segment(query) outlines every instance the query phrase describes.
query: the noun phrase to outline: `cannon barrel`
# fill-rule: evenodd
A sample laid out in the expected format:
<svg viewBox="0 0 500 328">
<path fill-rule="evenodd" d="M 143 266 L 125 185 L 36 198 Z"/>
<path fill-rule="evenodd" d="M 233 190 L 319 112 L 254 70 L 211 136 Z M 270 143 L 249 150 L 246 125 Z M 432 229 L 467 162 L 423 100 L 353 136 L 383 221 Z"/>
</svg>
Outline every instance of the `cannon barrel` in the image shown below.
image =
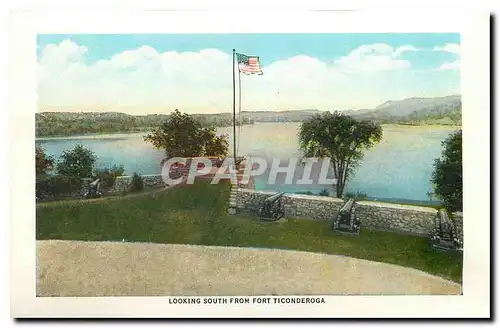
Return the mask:
<svg viewBox="0 0 500 328">
<path fill-rule="evenodd" d="M 341 207 L 342 208 L 338 211 L 343 213 L 347 213 L 351 212 L 352 208 L 354 204 L 354 200 L 355 199 L 351 198 Z"/>
<path fill-rule="evenodd" d="M 440 222 L 441 226 L 448 227 L 450 224 L 450 220 L 446 211 L 444 210 L 440 210 L 439 212 Z"/>
<path fill-rule="evenodd" d="M 435 220 L 435 228 L 431 237 L 432 245 L 434 248 L 444 250 L 461 249 L 463 243 L 458 239 L 453 221 L 449 217 L 445 209 L 441 209 L 437 214 Z"/>
<path fill-rule="evenodd" d="M 280 200 L 285 193 L 283 192 L 278 192 L 271 196 L 267 197 L 264 201 L 262 206 L 259 210 L 259 216 L 262 218 L 269 218 L 273 221 L 280 219 L 284 215 L 284 211 L 283 206 Z"/>
<path fill-rule="evenodd" d="M 440 210 L 438 214 L 439 215 L 440 231 L 443 237 L 447 238 L 448 239 L 452 239 L 453 237 L 453 225 L 446 211 L 444 210 Z"/>
<path fill-rule="evenodd" d="M 336 215 L 334 215 L 333 220 L 332 228 L 333 230 L 341 233 L 354 234 L 358 235 L 360 230 L 360 225 L 361 223 L 359 219 L 355 217 L 355 198 L 350 198 L 338 211 Z"/>
<path fill-rule="evenodd" d="M 283 192 L 279 192 L 275 194 L 271 196 L 270 196 L 267 198 L 265 200 L 266 203 L 272 203 L 279 199 L 280 198 L 286 193 Z"/>
</svg>

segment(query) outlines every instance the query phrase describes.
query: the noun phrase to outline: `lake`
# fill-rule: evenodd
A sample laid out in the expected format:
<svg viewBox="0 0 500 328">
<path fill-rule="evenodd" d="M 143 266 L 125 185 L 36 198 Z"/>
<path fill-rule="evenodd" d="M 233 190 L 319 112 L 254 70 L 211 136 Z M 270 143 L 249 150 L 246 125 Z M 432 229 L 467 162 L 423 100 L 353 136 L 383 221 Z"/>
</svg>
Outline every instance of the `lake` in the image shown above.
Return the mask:
<svg viewBox="0 0 500 328">
<path fill-rule="evenodd" d="M 383 125 L 383 141 L 366 152 L 362 163 L 355 171 L 355 176 L 347 183 L 346 192 L 362 192 L 374 199 L 384 200 L 389 199 L 421 201 L 429 201 L 426 193 L 432 189 L 430 182 L 434 159 L 441 155 L 441 142 L 459 127 L 437 126 L 413 126 Z M 136 172 L 143 174 L 157 174 L 161 173 L 160 162 L 163 157 L 163 153 L 142 140 L 143 133 L 115 134 L 88 136 L 37 139 L 36 143 L 41 144 L 49 155 L 58 158 L 64 150 L 68 150 L 81 143 L 98 155 L 97 166 L 103 167 L 121 164 L 125 166 L 125 174 Z M 298 148 L 297 135 L 300 123 L 260 123 L 241 127 L 239 135 L 238 155 L 262 156 L 269 159 L 276 157 L 283 159 L 301 156 Z M 325 187 L 332 188 L 324 185 L 284 185 L 278 177 L 277 185 L 267 185 L 267 176 L 256 177 L 256 189 L 295 192 L 310 191 L 316 193 Z M 230 154 L 232 154 L 232 127 L 218 129 L 218 133 L 228 133 L 230 138 Z"/>
</svg>

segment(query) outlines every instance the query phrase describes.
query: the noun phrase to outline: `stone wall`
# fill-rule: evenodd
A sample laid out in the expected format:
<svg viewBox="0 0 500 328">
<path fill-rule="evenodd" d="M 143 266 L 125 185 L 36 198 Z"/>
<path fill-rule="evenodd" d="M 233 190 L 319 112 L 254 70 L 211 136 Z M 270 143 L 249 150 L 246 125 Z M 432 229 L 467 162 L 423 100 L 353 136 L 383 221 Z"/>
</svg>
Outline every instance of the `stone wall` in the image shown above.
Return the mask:
<svg viewBox="0 0 500 328">
<path fill-rule="evenodd" d="M 430 235 L 434 226 L 435 218 L 437 214 L 437 210 L 428 207 L 424 207 L 404 205 L 363 201 L 359 201 L 356 206 L 356 216 L 361 220 L 362 226 L 379 230 L 404 232 L 408 234 L 421 235 L 426 236 Z"/>
<path fill-rule="evenodd" d="M 332 218 L 332 214 L 340 209 L 343 203 L 343 201 L 337 198 L 296 194 L 285 194 L 283 197 L 283 202 L 285 210 L 285 216 L 289 218 L 308 218 L 318 220 L 328 220 Z M 238 188 L 237 191 L 237 209 L 239 213 L 248 214 L 256 214 L 263 203 L 264 199 L 276 193 L 271 191 L 257 191 L 252 189 Z"/>
<path fill-rule="evenodd" d="M 123 193 L 128 192 L 131 185 L 132 176 L 120 176 L 116 178 L 114 186 L 111 188 L 107 188 L 102 192 L 106 195 L 110 195 Z M 144 189 L 151 189 L 165 187 L 165 184 L 162 179 L 162 175 L 142 175 L 143 180 L 144 184 Z"/>
<path fill-rule="evenodd" d="M 236 190 L 236 209 L 239 214 L 243 214 L 256 215 L 265 198 L 269 197 L 271 195 L 275 194 L 275 192 L 257 191 L 252 189 L 240 188 L 236 188 L 232 184 L 232 190 Z"/>
<path fill-rule="evenodd" d="M 330 197 L 308 195 L 294 194 L 285 194 L 284 198 L 285 216 L 291 218 L 308 218 L 316 220 L 328 220 L 332 219 L 332 215 L 338 211 L 342 206 L 344 202 L 341 199 Z"/>
<path fill-rule="evenodd" d="M 396 231 L 414 235 L 428 236 L 431 232 L 434 226 L 434 219 L 438 211 L 427 207 L 423 207 L 363 201 L 359 201 L 356 206 L 356 214 L 361 220 L 362 227 L 367 227 L 372 229 L 388 231 Z M 305 218 L 317 220 L 333 220 L 333 216 L 343 205 L 344 201 L 338 198 L 295 194 L 284 194 L 283 199 L 286 218 Z M 245 214 L 251 214 L 255 215 L 265 199 L 276 192 L 257 191 L 250 189 L 238 188 L 236 191 L 236 213 Z"/>
<path fill-rule="evenodd" d="M 127 192 L 129 189 L 131 182 L 131 176 L 120 176 L 115 179 L 115 182 L 112 188 L 104 188 L 102 192 L 106 195 L 118 194 L 120 193 Z"/>
<path fill-rule="evenodd" d="M 451 217 L 454 223 L 459 237 L 462 242 L 463 240 L 463 213 L 461 212 L 454 212 Z"/>
<path fill-rule="evenodd" d="M 70 193 L 60 194 L 54 196 L 47 192 L 37 192 L 37 202 L 42 202 L 67 199 L 78 199 L 83 198 L 89 187 L 89 183 L 93 180 L 86 178 L 88 179 L 82 179 L 81 188 Z M 132 180 L 132 176 L 120 176 L 115 179 L 114 185 L 110 188 L 102 187 L 102 192 L 104 196 L 117 195 L 124 194 L 129 192 Z M 144 190 L 162 188 L 166 186 L 161 175 L 142 175 L 143 180 Z"/>
</svg>

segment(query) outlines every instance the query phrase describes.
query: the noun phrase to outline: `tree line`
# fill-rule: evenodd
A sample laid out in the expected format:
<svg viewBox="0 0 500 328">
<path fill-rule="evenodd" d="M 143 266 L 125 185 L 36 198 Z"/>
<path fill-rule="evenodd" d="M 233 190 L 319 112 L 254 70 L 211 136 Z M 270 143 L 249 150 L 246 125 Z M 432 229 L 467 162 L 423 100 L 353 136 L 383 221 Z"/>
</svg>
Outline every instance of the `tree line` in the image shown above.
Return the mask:
<svg viewBox="0 0 500 328">
<path fill-rule="evenodd" d="M 65 136 L 101 133 L 137 132 L 146 131 L 160 124 L 164 121 L 168 119 L 169 115 L 161 114 L 154 114 L 138 116 L 112 112 L 100 113 L 95 112 L 87 113 L 48 112 L 35 114 L 36 133 L 36 137 Z M 193 119 L 198 122 L 204 127 L 226 127 L 234 125 L 232 115 L 228 113 L 223 114 L 199 114 L 193 115 Z M 253 124 L 253 120 L 243 117 L 236 121 L 236 125 Z"/>
</svg>

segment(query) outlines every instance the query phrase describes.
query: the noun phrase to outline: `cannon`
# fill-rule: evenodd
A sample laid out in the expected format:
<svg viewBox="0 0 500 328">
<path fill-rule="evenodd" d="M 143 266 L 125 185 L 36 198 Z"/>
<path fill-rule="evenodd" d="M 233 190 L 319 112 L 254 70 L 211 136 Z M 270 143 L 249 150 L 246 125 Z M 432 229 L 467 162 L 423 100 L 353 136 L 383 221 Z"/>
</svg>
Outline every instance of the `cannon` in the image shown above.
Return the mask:
<svg viewBox="0 0 500 328">
<path fill-rule="evenodd" d="M 435 218 L 435 226 L 432 232 L 431 237 L 431 241 L 432 247 L 438 250 L 461 250 L 463 245 L 457 233 L 456 228 L 453 222 L 449 217 L 445 209 L 440 209 Z"/>
<path fill-rule="evenodd" d="M 333 220 L 332 229 L 334 231 L 345 234 L 352 234 L 359 235 L 360 229 L 360 220 L 355 215 L 355 198 L 350 198 L 338 211 L 334 216 Z"/>
<path fill-rule="evenodd" d="M 102 191 L 100 181 L 98 178 L 90 183 L 86 191 L 85 191 L 83 196 L 86 198 L 97 198 L 102 196 Z"/>
<path fill-rule="evenodd" d="M 278 220 L 283 217 L 285 213 L 282 198 L 285 193 L 283 192 L 279 192 L 275 194 L 266 198 L 263 203 L 259 210 L 259 217 L 263 220 L 270 221 L 274 221 Z"/>
</svg>

